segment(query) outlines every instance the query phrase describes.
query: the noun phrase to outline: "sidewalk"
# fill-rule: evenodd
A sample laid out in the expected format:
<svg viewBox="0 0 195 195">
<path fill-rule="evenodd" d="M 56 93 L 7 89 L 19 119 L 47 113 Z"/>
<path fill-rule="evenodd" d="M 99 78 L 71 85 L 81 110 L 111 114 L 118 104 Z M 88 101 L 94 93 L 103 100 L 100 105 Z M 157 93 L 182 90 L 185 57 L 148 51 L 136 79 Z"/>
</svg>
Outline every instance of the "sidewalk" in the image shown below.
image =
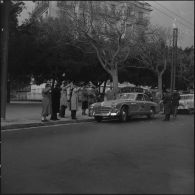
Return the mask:
<svg viewBox="0 0 195 195">
<path fill-rule="evenodd" d="M 6 111 L 6 120 L 1 120 L 1 128 L 2 130 L 9 129 L 27 127 L 43 126 L 53 124 L 60 124 L 72 122 L 72 123 L 76 122 L 89 121 L 93 120 L 93 118 L 88 116 L 88 115 L 83 116 L 81 113 L 81 108 L 79 105 L 79 109 L 77 112 L 77 120 L 72 120 L 71 117 L 71 113 L 69 109 L 66 110 L 66 118 L 60 118 L 60 120 L 56 121 L 41 122 L 41 102 L 19 102 L 13 101 L 9 104 L 7 104 Z M 48 119 L 50 118 L 49 116 Z"/>
</svg>

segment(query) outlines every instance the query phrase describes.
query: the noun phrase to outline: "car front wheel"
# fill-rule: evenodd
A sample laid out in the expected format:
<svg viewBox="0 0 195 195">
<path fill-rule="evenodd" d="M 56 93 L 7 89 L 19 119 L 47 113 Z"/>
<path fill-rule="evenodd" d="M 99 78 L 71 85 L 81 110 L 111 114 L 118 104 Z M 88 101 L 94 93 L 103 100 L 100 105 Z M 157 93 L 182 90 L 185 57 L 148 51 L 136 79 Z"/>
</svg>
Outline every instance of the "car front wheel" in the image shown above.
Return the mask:
<svg viewBox="0 0 195 195">
<path fill-rule="evenodd" d="M 122 122 L 126 122 L 128 117 L 128 112 L 126 108 L 124 107 L 122 107 L 121 110 L 120 117 L 119 115 L 119 120 Z"/>
<path fill-rule="evenodd" d="M 100 116 L 96 116 L 95 119 L 97 122 L 101 122 L 102 121 L 102 117 Z"/>
<path fill-rule="evenodd" d="M 155 112 L 154 108 L 151 108 L 150 110 L 150 114 L 149 114 L 146 116 L 150 119 L 154 118 L 155 114 Z"/>
</svg>

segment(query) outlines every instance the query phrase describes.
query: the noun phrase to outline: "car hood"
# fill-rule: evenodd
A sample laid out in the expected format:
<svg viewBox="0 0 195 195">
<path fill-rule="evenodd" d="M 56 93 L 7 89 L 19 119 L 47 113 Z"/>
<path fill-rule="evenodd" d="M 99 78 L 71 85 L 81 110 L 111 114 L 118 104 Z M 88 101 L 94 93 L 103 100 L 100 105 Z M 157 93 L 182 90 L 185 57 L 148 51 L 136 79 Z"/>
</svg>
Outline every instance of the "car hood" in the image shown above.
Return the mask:
<svg viewBox="0 0 195 195">
<path fill-rule="evenodd" d="M 99 102 L 92 105 L 95 106 L 101 106 L 110 107 L 115 104 L 125 103 L 123 102 L 128 101 L 133 101 L 131 100 L 126 100 L 122 99 L 124 100 L 116 99 L 118 100 L 110 100 L 102 102 Z"/>
</svg>

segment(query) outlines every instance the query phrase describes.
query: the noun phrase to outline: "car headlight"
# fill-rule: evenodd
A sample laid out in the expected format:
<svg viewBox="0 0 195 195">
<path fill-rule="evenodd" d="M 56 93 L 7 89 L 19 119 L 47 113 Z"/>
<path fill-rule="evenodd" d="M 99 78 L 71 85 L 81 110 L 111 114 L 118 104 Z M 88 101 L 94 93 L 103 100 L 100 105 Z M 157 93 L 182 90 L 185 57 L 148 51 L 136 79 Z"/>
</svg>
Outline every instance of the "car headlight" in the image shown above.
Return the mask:
<svg viewBox="0 0 195 195">
<path fill-rule="evenodd" d="M 93 109 L 95 105 L 93 104 L 92 103 L 89 107 L 89 109 Z"/>
<path fill-rule="evenodd" d="M 112 104 L 111 107 L 111 112 L 115 112 L 114 113 L 118 112 L 117 104 Z"/>
<path fill-rule="evenodd" d="M 116 103 L 112 103 L 111 106 L 112 108 L 116 108 L 117 104 Z"/>
</svg>

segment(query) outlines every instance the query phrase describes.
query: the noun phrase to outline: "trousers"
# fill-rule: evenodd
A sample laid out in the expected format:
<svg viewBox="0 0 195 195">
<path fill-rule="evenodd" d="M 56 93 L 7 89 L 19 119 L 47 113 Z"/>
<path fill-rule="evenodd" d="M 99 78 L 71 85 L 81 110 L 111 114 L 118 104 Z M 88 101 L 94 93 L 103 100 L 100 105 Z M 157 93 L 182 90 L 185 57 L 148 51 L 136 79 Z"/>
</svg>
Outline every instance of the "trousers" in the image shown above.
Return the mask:
<svg viewBox="0 0 195 195">
<path fill-rule="evenodd" d="M 71 110 L 71 115 L 72 119 L 76 119 L 76 110 Z"/>
</svg>

